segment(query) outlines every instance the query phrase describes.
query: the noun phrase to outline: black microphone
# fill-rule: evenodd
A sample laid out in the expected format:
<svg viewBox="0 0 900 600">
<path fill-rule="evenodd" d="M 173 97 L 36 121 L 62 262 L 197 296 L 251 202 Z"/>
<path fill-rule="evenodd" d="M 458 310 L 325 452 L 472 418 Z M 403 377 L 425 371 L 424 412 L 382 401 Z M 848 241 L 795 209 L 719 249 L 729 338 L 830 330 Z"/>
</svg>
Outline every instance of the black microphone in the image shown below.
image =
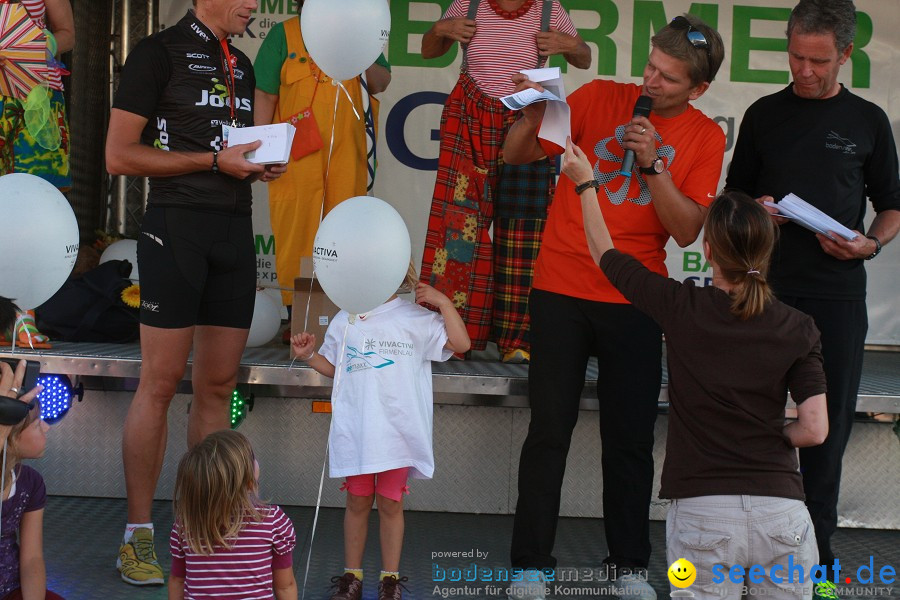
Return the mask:
<svg viewBox="0 0 900 600">
<path fill-rule="evenodd" d="M 649 117 L 652 106 L 652 98 L 645 95 L 640 95 L 636 102 L 633 112 L 634 117 L 640 116 Z M 635 158 L 635 154 L 633 150 L 627 149 L 624 154 L 620 174 L 626 177 L 631 177 Z"/>
</svg>

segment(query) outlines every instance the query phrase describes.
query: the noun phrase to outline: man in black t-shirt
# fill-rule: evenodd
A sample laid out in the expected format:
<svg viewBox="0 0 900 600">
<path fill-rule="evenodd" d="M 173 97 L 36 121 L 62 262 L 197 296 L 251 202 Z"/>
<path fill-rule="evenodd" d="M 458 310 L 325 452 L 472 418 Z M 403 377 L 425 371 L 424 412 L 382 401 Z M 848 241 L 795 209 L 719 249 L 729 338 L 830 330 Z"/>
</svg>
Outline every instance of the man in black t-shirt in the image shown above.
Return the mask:
<svg viewBox="0 0 900 600">
<path fill-rule="evenodd" d="M 780 217 L 774 217 L 782 226 L 769 278 L 780 300 L 812 316 L 821 332 L 829 414 L 829 435 L 823 445 L 799 450 L 807 505 L 815 526 L 821 565 L 831 567 L 835 558 L 829 541 L 837 526 L 837 504 L 843 454 L 849 438 L 858 393 L 867 328 L 865 260 L 875 259 L 882 247 L 894 238 L 900 228 L 900 186 L 897 151 L 885 111 L 851 93 L 837 81 L 840 68 L 851 56 L 856 28 L 855 10 L 851 0 L 802 0 L 792 11 L 787 30 L 789 64 L 794 82 L 784 90 L 756 101 L 747 111 L 742 122 L 726 184 L 769 202 L 792 192 L 860 234 L 849 242 L 836 234 L 818 235 Z M 837 598 L 832 582 L 816 585 L 815 598 Z M 867 232 L 864 227 L 867 196 L 876 214 Z"/>
<path fill-rule="evenodd" d="M 140 41 L 125 63 L 110 118 L 106 150 L 107 170 L 113 175 L 150 176 L 150 193 L 138 245 L 138 260 L 141 277 L 141 379 L 123 428 L 123 456 L 128 504 L 128 523 L 117 563 L 123 580 L 139 586 L 165 583 L 153 545 L 152 502 L 166 447 L 167 410 L 185 371 L 189 354 L 193 350 L 191 377 L 193 396 L 188 425 L 188 446 L 193 446 L 211 432 L 228 428 L 229 404 L 253 314 L 256 276 L 251 214 L 251 182 L 256 178 L 269 182 L 285 171 L 282 165 L 261 166 L 247 161 L 243 154 L 258 147 L 260 142 L 225 147 L 227 127 L 253 126 L 254 75 L 250 59 L 227 42 L 228 35 L 242 34 L 257 4 L 256 0 L 196 0 L 192 9 L 176 25 Z"/>
</svg>

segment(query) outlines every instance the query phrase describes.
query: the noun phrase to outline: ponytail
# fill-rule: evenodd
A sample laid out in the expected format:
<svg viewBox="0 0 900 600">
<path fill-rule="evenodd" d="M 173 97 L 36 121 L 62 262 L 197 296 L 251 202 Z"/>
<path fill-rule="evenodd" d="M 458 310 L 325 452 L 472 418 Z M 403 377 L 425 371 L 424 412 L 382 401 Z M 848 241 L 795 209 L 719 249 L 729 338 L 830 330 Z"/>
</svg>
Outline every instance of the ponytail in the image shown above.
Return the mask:
<svg viewBox="0 0 900 600">
<path fill-rule="evenodd" d="M 743 282 L 737 284 L 732 293 L 731 312 L 741 320 L 746 320 L 762 313 L 767 305 L 773 299 L 773 293 L 769 284 L 761 274 L 759 270 L 750 269 L 744 274 Z"/>
<path fill-rule="evenodd" d="M 761 314 L 775 296 L 766 278 L 777 231 L 767 211 L 760 205 L 744 193 L 734 190 L 727 190 L 718 196 L 709 209 L 704 227 L 704 237 L 709 246 L 709 252 L 719 269 L 719 275 L 733 286 L 731 293 L 731 312 L 739 319 L 746 320 Z"/>
</svg>

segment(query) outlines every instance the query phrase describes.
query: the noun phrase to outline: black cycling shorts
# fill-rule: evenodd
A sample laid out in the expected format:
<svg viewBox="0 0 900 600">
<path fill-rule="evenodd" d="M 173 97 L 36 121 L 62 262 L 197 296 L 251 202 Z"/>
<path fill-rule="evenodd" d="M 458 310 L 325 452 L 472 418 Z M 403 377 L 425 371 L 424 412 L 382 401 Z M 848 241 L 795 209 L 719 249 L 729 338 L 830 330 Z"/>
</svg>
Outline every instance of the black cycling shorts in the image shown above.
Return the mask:
<svg viewBox="0 0 900 600">
<path fill-rule="evenodd" d="M 161 207 L 150 204 L 144 217 L 137 248 L 141 294 L 140 320 L 142 324 L 162 328 L 180 328 L 198 325 L 218 326 L 249 329 L 255 303 L 256 263 L 251 217 L 171 207 Z"/>
</svg>

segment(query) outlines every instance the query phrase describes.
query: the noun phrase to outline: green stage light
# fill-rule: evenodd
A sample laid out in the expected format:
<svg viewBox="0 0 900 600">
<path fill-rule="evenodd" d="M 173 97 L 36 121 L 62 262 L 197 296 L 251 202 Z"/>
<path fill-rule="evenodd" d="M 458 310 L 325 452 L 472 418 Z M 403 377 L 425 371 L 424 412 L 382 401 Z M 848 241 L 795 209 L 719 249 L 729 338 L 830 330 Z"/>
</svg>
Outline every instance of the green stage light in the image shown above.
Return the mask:
<svg viewBox="0 0 900 600">
<path fill-rule="evenodd" d="M 245 419 L 248 413 L 253 408 L 254 396 L 250 394 L 245 395 L 237 388 L 233 391 L 230 406 L 230 421 L 231 429 L 237 429 Z"/>
</svg>

